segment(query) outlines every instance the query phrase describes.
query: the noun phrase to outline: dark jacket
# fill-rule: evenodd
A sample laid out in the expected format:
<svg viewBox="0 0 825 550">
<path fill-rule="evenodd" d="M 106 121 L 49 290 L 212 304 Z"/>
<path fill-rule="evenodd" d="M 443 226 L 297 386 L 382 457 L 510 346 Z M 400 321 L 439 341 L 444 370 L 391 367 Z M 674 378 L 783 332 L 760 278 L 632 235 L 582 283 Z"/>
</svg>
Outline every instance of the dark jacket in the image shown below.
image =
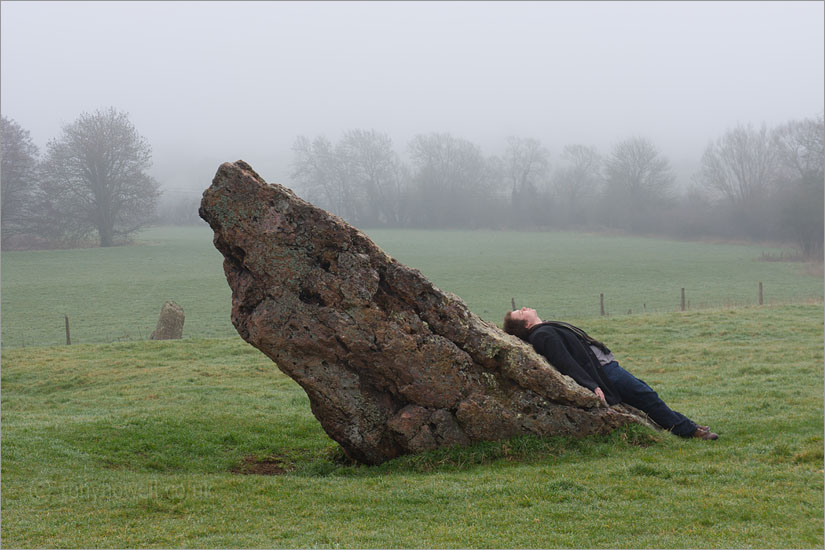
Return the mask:
<svg viewBox="0 0 825 550">
<path fill-rule="evenodd" d="M 560 372 L 573 378 L 576 382 L 592 391 L 599 387 L 604 392 L 607 403 L 611 405 L 621 402 L 621 397 L 609 381 L 601 365 L 589 345 L 595 345 L 607 353 L 610 353 L 606 346 L 591 338 L 583 331 L 574 326 L 555 322 L 548 322 L 539 324 L 532 328 L 528 336 L 528 340 L 533 346 L 536 351 L 542 355 Z"/>
</svg>

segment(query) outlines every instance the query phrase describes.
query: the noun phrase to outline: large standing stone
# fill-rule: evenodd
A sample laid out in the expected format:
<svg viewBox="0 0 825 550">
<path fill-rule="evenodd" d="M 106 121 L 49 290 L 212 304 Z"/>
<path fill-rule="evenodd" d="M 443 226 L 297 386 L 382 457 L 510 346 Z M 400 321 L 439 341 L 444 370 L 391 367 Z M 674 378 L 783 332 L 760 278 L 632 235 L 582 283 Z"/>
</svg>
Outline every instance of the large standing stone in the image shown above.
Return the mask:
<svg viewBox="0 0 825 550">
<path fill-rule="evenodd" d="M 267 184 L 247 163 L 223 163 L 202 199 L 200 214 L 214 230 L 214 244 L 224 256 L 224 270 L 232 292 L 232 321 L 242 338 L 262 351 L 307 392 L 313 412 L 329 435 L 354 459 L 375 465 L 401 454 L 483 440 L 495 440 L 528 433 L 547 435 L 567 434 L 577 436 L 608 432 L 623 424 L 648 421 L 626 407 L 605 407 L 596 396 L 557 371 L 527 345 L 474 315 L 457 296 L 440 290 L 417 271 L 390 258 L 365 235 L 336 216 L 305 202 L 284 186 Z"/>
<path fill-rule="evenodd" d="M 167 301 L 162 306 L 158 322 L 156 328 L 150 335 L 150 340 L 158 340 L 181 339 L 185 317 L 183 308 L 173 301 Z"/>
</svg>

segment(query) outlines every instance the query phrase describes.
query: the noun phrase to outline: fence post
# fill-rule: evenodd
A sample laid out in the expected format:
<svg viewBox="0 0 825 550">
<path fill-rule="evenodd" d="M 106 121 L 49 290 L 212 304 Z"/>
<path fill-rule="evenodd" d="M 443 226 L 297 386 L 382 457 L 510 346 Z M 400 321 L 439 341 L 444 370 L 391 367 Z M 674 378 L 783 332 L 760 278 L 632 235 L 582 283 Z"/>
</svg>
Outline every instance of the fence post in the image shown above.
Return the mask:
<svg viewBox="0 0 825 550">
<path fill-rule="evenodd" d="M 762 281 L 760 281 L 758 287 L 758 303 L 759 305 L 763 305 L 763 285 Z"/>
<path fill-rule="evenodd" d="M 511 297 L 511 303 L 512 307 L 511 310 L 514 311 L 516 310 L 516 307 L 515 302 L 513 297 Z"/>
<path fill-rule="evenodd" d="M 685 288 L 681 288 L 681 311 L 685 311 L 686 307 L 685 296 Z"/>
<path fill-rule="evenodd" d="M 70 334 L 69 319 L 67 314 L 64 314 L 65 320 L 66 343 L 66 345 L 70 345 L 71 343 Z"/>
<path fill-rule="evenodd" d="M 605 314 L 604 301 L 604 294 L 602 293 L 600 293 L 600 312 L 601 316 L 604 316 Z"/>
</svg>

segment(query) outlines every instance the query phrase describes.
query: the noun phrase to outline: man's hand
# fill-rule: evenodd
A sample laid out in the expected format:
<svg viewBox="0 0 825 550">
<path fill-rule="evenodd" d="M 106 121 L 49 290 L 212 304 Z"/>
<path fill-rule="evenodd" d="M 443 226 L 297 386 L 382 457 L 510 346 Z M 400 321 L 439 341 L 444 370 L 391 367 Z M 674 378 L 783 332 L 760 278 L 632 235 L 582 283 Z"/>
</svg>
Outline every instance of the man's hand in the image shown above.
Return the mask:
<svg viewBox="0 0 825 550">
<path fill-rule="evenodd" d="M 606 399 L 604 394 L 601 388 L 597 387 L 598 388 L 595 388 L 594 392 L 602 401 L 606 406 L 607 404 Z"/>
</svg>

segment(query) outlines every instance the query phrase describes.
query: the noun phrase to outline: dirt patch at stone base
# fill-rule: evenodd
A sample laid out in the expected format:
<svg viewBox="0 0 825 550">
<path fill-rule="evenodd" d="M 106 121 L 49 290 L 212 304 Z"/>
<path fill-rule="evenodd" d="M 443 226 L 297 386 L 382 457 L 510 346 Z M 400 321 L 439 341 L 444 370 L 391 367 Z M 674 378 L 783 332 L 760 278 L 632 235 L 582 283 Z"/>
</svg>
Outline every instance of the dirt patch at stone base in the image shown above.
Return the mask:
<svg viewBox="0 0 825 550">
<path fill-rule="evenodd" d="M 230 470 L 233 473 L 245 475 L 283 475 L 288 473 L 294 469 L 294 465 L 290 464 L 285 458 L 274 455 L 262 458 L 251 455 L 245 456 L 241 463 Z"/>
</svg>

